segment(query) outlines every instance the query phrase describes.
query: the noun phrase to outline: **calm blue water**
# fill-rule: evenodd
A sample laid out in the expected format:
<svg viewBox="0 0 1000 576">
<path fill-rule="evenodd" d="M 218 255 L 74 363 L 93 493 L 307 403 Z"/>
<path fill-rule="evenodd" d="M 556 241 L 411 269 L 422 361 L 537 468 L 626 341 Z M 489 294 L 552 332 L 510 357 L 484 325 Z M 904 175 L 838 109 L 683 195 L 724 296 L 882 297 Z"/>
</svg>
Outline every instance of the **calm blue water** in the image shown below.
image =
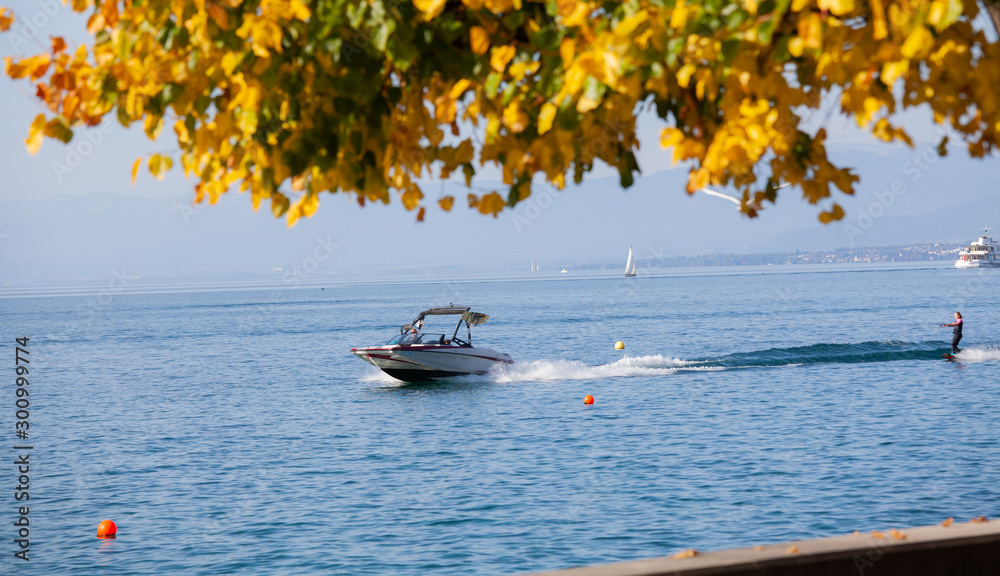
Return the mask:
<svg viewBox="0 0 1000 576">
<path fill-rule="evenodd" d="M 469 281 L 314 284 L 301 287 L 157 287 L 134 281 L 123 288 L 48 292 L 8 290 L 0 295 L 3 342 L 11 375 L 15 335 L 31 337 L 31 563 L 13 560 L 14 469 L 3 466 L 3 573 L 228 574 L 505 574 L 671 554 L 685 548 L 710 550 L 892 527 L 903 527 L 1000 514 L 1000 317 L 1000 271 L 972 272 L 931 266 L 863 267 L 689 269 L 625 281 L 615 273 Z M 474 343 L 510 353 L 519 363 L 494 375 L 423 385 L 400 385 L 349 354 L 350 347 L 384 342 L 421 309 L 450 303 L 470 305 L 492 316 L 474 335 Z M 968 322 L 960 363 L 944 362 L 951 329 L 939 328 L 958 308 Z M 13 445 L 13 378 L 8 378 L 0 416 L 3 444 Z M 96 526 L 105 517 L 118 522 L 119 539 L 97 541 Z"/>
</svg>

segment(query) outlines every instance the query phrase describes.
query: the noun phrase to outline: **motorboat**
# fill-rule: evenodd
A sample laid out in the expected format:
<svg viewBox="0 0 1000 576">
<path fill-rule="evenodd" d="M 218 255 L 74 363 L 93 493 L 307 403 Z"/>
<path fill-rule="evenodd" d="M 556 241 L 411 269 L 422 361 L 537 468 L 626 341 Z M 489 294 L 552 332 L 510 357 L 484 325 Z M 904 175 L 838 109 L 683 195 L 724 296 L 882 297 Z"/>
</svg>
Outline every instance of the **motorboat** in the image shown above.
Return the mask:
<svg viewBox="0 0 1000 576">
<path fill-rule="evenodd" d="M 989 228 L 985 228 L 982 236 L 961 250 L 955 264 L 956 268 L 1000 267 L 1000 243 L 988 237 Z"/>
<path fill-rule="evenodd" d="M 401 327 L 400 332 L 384 345 L 361 348 L 354 348 L 350 351 L 359 358 L 375 366 L 391 377 L 408 382 L 418 382 L 447 377 L 485 374 L 494 366 L 514 363 L 510 355 L 490 349 L 472 347 L 471 326 L 481 325 L 489 319 L 488 315 L 471 311 L 470 307 L 449 306 L 433 308 L 421 312 L 414 321 Z M 458 316 L 458 321 L 450 337 L 445 333 L 424 330 L 426 322 L 449 316 Z M 460 338 L 459 331 L 464 323 L 466 328 L 466 339 Z"/>
</svg>

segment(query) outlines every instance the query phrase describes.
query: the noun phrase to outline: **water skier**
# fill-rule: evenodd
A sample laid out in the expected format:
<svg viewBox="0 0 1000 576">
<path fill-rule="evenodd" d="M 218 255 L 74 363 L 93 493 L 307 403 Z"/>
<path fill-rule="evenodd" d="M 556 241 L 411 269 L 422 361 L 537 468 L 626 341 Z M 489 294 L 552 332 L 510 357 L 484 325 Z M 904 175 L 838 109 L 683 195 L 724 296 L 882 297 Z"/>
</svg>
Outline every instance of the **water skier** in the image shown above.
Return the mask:
<svg viewBox="0 0 1000 576">
<path fill-rule="evenodd" d="M 963 318 L 960 312 L 954 312 L 955 322 L 948 324 L 942 324 L 941 327 L 953 327 L 953 337 L 951 346 L 952 348 L 952 354 L 956 354 L 962 351 L 958 348 L 958 344 L 963 336 L 962 329 L 963 331 Z"/>
</svg>

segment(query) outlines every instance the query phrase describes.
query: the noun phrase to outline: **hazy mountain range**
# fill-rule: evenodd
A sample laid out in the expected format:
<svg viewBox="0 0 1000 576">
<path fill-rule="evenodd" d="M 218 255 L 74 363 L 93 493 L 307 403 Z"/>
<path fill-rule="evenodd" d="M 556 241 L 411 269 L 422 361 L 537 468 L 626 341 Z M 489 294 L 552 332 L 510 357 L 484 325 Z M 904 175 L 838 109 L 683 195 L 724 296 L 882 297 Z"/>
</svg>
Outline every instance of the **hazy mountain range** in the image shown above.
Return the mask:
<svg viewBox="0 0 1000 576">
<path fill-rule="evenodd" d="M 622 192 L 616 179 L 594 179 L 559 193 L 539 185 L 529 200 L 493 219 L 465 209 L 465 188 L 448 182 L 424 185 L 430 208 L 423 224 L 398 204 L 360 208 L 346 196 L 324 195 L 318 214 L 291 229 L 272 217 L 266 205 L 255 215 L 247 195 L 228 194 L 216 205 L 192 206 L 189 188 L 158 198 L 119 195 L 98 191 L 40 199 L 0 201 L 0 282 L 15 283 L 107 278 L 116 270 L 146 277 L 213 278 L 275 273 L 305 266 L 327 272 L 359 274 L 396 269 L 434 266 L 471 271 L 493 267 L 528 266 L 533 258 L 546 270 L 582 262 L 623 262 L 631 243 L 639 259 L 721 252 L 751 253 L 934 242 L 964 243 L 975 238 L 983 225 L 1000 225 L 1000 206 L 995 195 L 1000 168 L 996 159 L 970 161 L 960 149 L 947 159 L 937 158 L 932 147 L 908 148 L 833 146 L 831 155 L 836 162 L 854 167 L 863 178 L 856 197 L 837 198 L 849 213 L 842 222 L 823 227 L 815 219 L 821 208 L 804 203 L 789 189 L 755 221 L 739 215 L 731 202 L 699 194 L 691 198 L 684 193 L 685 169 L 664 169 L 639 179 L 631 189 Z M 445 193 L 456 195 L 456 207 L 449 215 L 436 208 L 436 199 Z M 496 183 L 477 182 L 476 191 L 492 190 Z"/>
</svg>

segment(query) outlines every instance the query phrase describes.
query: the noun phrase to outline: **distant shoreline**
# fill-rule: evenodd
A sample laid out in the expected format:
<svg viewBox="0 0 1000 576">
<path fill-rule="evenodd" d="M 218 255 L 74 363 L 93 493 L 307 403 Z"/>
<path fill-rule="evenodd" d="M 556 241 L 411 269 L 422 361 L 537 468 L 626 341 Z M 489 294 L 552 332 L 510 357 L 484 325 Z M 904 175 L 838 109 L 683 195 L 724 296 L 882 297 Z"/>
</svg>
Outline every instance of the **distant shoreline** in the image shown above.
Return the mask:
<svg viewBox="0 0 1000 576">
<path fill-rule="evenodd" d="M 513 282 L 603 280 L 630 281 L 622 276 L 623 266 L 570 264 L 567 273 L 560 273 L 560 267 L 543 268 L 540 272 L 531 272 L 518 266 L 497 266 L 474 268 L 451 266 L 430 267 L 416 269 L 320 271 L 307 277 L 271 273 L 158 277 L 137 275 L 117 278 L 96 278 L 29 279 L 21 282 L 8 281 L 0 282 L 0 299 L 10 298 L 100 296 L 110 299 L 123 295 L 262 290 L 327 290 L 327 294 L 334 295 L 338 288 L 360 285 L 460 284 L 482 282 Z M 638 267 L 638 278 L 666 278 L 681 276 L 801 273 L 818 273 L 892 268 L 909 269 L 925 264 L 932 268 L 952 268 L 951 259 L 921 260 L 818 262 L 796 257 L 796 261 L 752 262 L 717 265 L 712 264 L 644 266 L 641 261 Z M 723 259 L 731 255 L 718 255 Z"/>
</svg>

